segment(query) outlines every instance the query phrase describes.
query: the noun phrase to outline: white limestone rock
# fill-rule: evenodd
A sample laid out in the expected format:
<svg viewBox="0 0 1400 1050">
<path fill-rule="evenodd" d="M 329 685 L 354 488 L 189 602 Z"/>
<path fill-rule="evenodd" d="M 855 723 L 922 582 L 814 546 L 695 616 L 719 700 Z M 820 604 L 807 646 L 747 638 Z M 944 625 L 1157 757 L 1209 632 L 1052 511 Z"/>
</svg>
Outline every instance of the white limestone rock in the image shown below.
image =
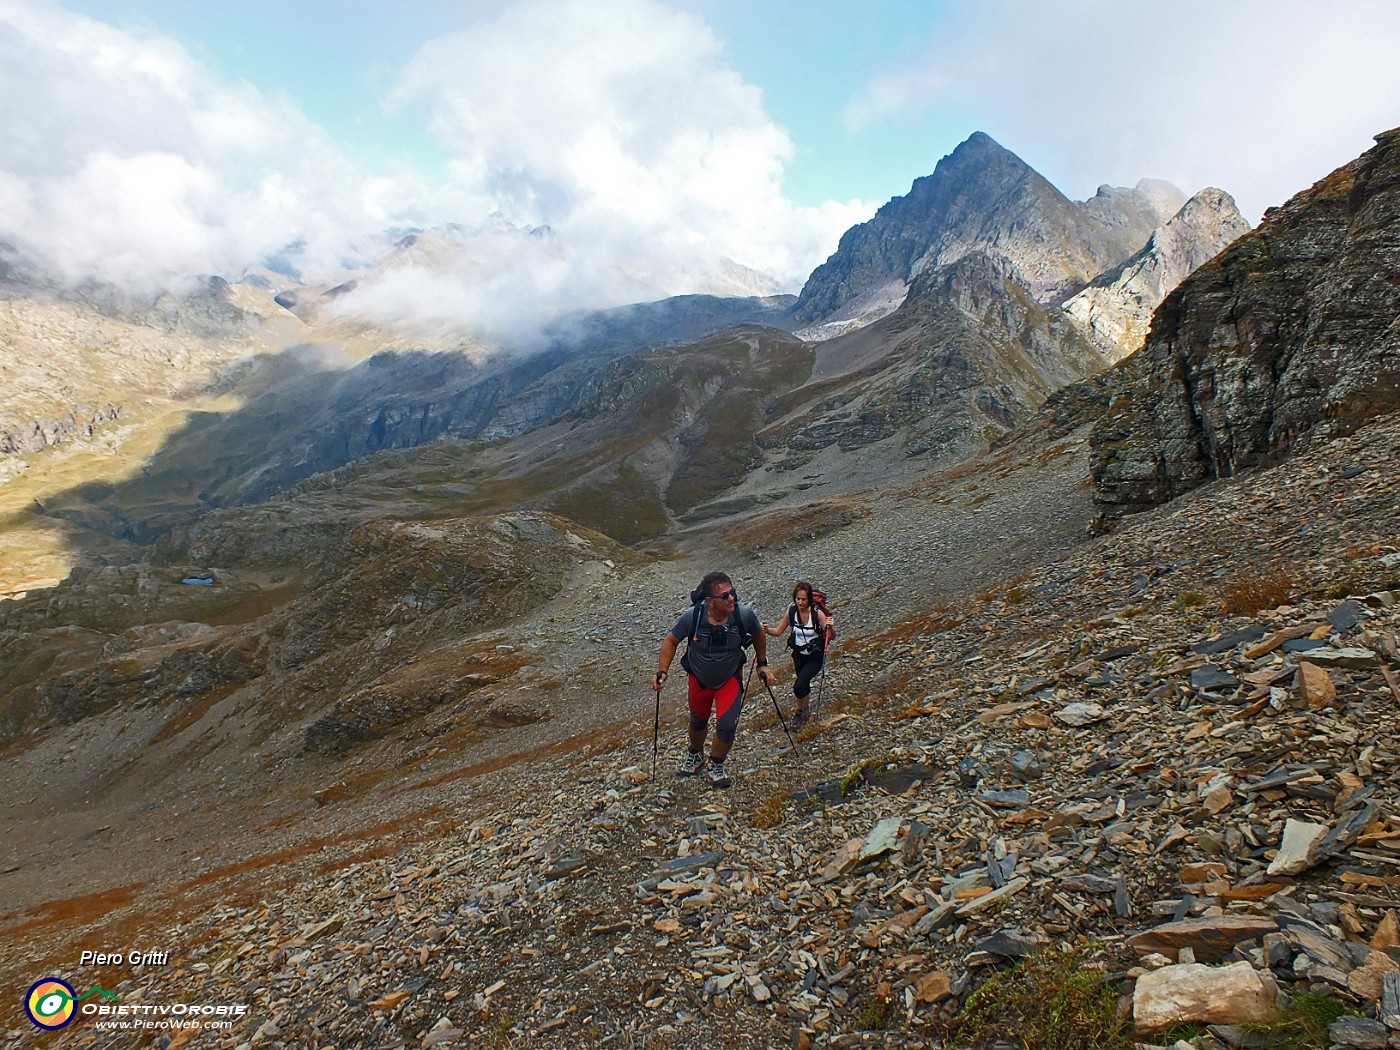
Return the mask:
<svg viewBox="0 0 1400 1050">
<path fill-rule="evenodd" d="M 1271 973 L 1256 970 L 1247 962 L 1239 962 L 1223 967 L 1200 964 L 1173 964 L 1138 977 L 1133 996 L 1134 1022 L 1141 1031 L 1156 1031 L 1179 1023 L 1198 1022 L 1212 1024 L 1264 1024 L 1276 1016 L 1278 987 Z"/>
</svg>

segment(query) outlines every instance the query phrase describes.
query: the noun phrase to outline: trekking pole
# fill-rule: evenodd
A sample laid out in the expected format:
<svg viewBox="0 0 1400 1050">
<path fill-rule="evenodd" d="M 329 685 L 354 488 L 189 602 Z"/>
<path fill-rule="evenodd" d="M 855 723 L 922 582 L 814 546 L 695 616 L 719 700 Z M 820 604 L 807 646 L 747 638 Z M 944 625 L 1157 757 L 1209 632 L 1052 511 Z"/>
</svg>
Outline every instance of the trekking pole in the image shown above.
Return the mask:
<svg viewBox="0 0 1400 1050">
<path fill-rule="evenodd" d="M 821 651 L 822 664 L 818 677 L 815 720 L 819 722 L 822 715 L 823 691 L 831 642 L 833 638 L 829 636 L 823 636 L 823 643 Z"/>
<path fill-rule="evenodd" d="M 765 687 L 772 701 L 780 721 L 787 736 L 794 754 L 798 754 L 798 748 L 795 740 L 790 730 L 771 686 L 764 682 Z"/>
<path fill-rule="evenodd" d="M 659 744 L 659 725 L 661 689 L 655 690 L 655 712 L 653 746 L 653 756 L 652 779 L 654 783 L 656 778 Z"/>
</svg>

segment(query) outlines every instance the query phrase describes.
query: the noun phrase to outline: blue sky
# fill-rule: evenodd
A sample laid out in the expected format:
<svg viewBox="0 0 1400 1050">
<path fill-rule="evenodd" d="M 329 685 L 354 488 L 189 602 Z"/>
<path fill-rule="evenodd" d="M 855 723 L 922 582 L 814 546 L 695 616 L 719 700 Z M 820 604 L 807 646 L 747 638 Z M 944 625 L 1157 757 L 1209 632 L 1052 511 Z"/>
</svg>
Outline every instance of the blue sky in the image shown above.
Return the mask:
<svg viewBox="0 0 1400 1050">
<path fill-rule="evenodd" d="M 659 289 L 680 290 L 723 256 L 769 274 L 790 291 L 833 249 L 841 231 L 908 186 L 974 130 L 986 131 L 1075 199 L 1143 178 L 1167 179 L 1189 193 L 1211 184 L 1233 193 L 1249 221 L 1369 147 L 1372 135 L 1400 123 L 1400 5 L 1388 0 L 1348 0 L 1321 17 L 1311 0 L 1183 0 L 1170 6 L 1089 0 L 884 0 L 769 3 L 739 0 L 240 0 L 236 3 L 148 0 L 0 0 L 0 95 L 27 105 L 0 108 L 0 239 L 48 257 L 66 277 L 162 281 L 179 272 L 223 272 L 292 244 L 308 269 L 330 270 L 372 249 L 376 231 L 411 224 L 480 223 L 493 214 L 523 226 L 544 222 L 560 232 L 546 282 L 557 287 L 578 276 L 558 263 L 567 246 L 594 274 L 640 264 Z"/>
<path fill-rule="evenodd" d="M 205 3 L 171 0 L 75 0 L 69 7 L 115 25 L 157 31 L 173 36 L 224 77 L 246 79 L 266 92 L 285 92 L 357 157 L 376 165 L 407 157 L 436 171 L 443 160 L 416 112 L 386 114 L 383 103 L 398 73 L 427 40 L 481 23 L 511 5 L 503 0 L 419 0 L 404 4 L 363 0 L 241 0 L 237 3 Z M 725 60 L 762 91 L 766 110 L 794 135 L 798 148 L 786 171 L 788 193 L 797 203 L 815 206 L 825 200 L 858 198 L 878 203 L 906 190 L 913 178 L 931 171 L 938 158 L 976 129 L 952 116 L 925 115 L 887 132 L 851 136 L 842 128 L 842 112 L 865 76 L 893 58 L 917 56 L 916 42 L 927 39 L 946 15 L 947 5 L 911 0 L 883 0 L 866 8 L 876 17 L 851 18 L 851 4 L 842 0 L 810 0 L 800 5 L 706 0 L 671 5 L 700 15 L 723 40 Z"/>
</svg>

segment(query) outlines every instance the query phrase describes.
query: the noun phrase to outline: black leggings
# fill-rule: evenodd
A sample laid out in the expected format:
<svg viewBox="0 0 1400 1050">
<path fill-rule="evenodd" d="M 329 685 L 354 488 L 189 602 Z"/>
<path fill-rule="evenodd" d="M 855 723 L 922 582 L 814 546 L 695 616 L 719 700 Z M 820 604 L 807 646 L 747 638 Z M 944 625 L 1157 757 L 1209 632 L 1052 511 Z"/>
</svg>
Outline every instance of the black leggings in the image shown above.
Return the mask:
<svg viewBox="0 0 1400 1050">
<path fill-rule="evenodd" d="M 793 686 L 793 691 L 797 700 L 802 701 L 810 695 L 812 679 L 822 670 L 824 655 L 821 651 L 808 654 L 796 650 L 792 653 L 796 677 Z"/>
</svg>

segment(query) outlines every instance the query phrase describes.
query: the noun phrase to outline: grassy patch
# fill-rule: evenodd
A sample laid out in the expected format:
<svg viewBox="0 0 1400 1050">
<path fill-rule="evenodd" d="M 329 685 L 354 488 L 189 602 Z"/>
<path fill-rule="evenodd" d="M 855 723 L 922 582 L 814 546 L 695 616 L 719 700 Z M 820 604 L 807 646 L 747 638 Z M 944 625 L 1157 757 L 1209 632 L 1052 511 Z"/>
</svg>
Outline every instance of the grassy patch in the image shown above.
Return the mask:
<svg viewBox="0 0 1400 1050">
<path fill-rule="evenodd" d="M 930 609 L 917 613 L 906 620 L 872 636 L 868 648 L 875 649 L 924 639 L 961 626 L 967 618 L 966 614 L 947 604 L 939 604 Z"/>
<path fill-rule="evenodd" d="M 551 501 L 550 511 L 602 533 L 617 542 L 628 544 L 652 538 L 664 532 L 669 524 L 666 509 L 654 484 L 629 464 L 622 464 L 614 478 L 605 483 L 580 485 L 566 491 Z"/>
<path fill-rule="evenodd" d="M 866 1031 L 882 1031 L 888 1028 L 893 1012 L 894 998 L 888 985 L 882 984 L 857 1016 L 854 1023 L 857 1030 Z"/>
<path fill-rule="evenodd" d="M 1280 561 L 1276 561 L 1269 566 L 1261 568 L 1247 566 L 1223 583 L 1221 590 L 1223 610 L 1227 615 L 1251 615 L 1287 602 L 1295 584 L 1293 576 L 1285 569 Z"/>
<path fill-rule="evenodd" d="M 683 513 L 737 485 L 762 462 L 762 455 L 751 437 L 759 420 L 760 409 L 750 388 L 736 386 L 725 388 L 705 406 L 704 429 L 699 435 L 683 434 L 685 465 L 673 477 L 667 491 L 667 501 L 677 513 Z"/>
<path fill-rule="evenodd" d="M 1190 1042 L 1201 1036 L 1209 1034 L 1209 1029 L 1205 1024 L 1191 1023 L 1180 1023 L 1171 1026 L 1153 1036 L 1154 1042 L 1161 1046 L 1174 1047 L 1179 1040 Z"/>
<path fill-rule="evenodd" d="M 839 530 L 870 515 L 869 509 L 846 498 L 832 498 L 815 502 L 794 511 L 783 511 L 767 514 L 728 532 L 729 541 L 741 550 L 752 552 L 770 547 L 810 541 Z"/>
<path fill-rule="evenodd" d="M 1328 1028 L 1334 1022 L 1351 1011 L 1337 998 L 1320 992 L 1304 992 L 1295 996 L 1285 1009 L 1279 1021 L 1268 1025 L 1245 1025 L 1248 1031 L 1261 1037 L 1267 1046 L 1276 1050 L 1327 1050 L 1332 1045 Z"/>
<path fill-rule="evenodd" d="M 1181 612 L 1204 605 L 1207 599 L 1202 592 L 1195 590 L 1187 590 L 1178 594 L 1171 604 L 1170 609 L 1175 612 Z"/>
<path fill-rule="evenodd" d="M 854 764 L 840 780 L 840 792 L 843 799 L 863 783 L 874 783 L 886 765 L 897 760 L 895 756 L 888 754 L 862 759 Z"/>
<path fill-rule="evenodd" d="M 1013 586 L 1007 590 L 1003 596 L 1003 603 L 1009 605 L 1019 604 L 1029 599 L 1030 593 L 1024 586 Z"/>
<path fill-rule="evenodd" d="M 773 827 L 782 822 L 789 802 L 786 792 L 780 790 L 774 793 L 755 807 L 752 822 L 755 827 L 763 829 Z"/>
<path fill-rule="evenodd" d="M 1129 1023 L 1115 1018 L 1119 992 L 1107 979 L 1096 949 L 1083 947 L 1075 949 L 1052 948 L 1033 954 L 1011 969 L 996 974 L 974 991 L 946 1034 L 960 1044 L 980 1045 L 998 1040 L 1038 1050 L 1128 1050 L 1132 1045 Z"/>
<path fill-rule="evenodd" d="M 198 722 L 215 704 L 229 696 L 238 689 L 241 685 L 231 685 L 213 690 L 197 698 L 188 699 L 148 742 L 152 745 L 173 737 Z"/>
<path fill-rule="evenodd" d="M 1364 592 L 1370 589 L 1359 575 L 1345 575 L 1340 578 L 1321 585 L 1317 592 L 1319 598 L 1328 601 L 1339 601 L 1353 594 Z"/>
</svg>

